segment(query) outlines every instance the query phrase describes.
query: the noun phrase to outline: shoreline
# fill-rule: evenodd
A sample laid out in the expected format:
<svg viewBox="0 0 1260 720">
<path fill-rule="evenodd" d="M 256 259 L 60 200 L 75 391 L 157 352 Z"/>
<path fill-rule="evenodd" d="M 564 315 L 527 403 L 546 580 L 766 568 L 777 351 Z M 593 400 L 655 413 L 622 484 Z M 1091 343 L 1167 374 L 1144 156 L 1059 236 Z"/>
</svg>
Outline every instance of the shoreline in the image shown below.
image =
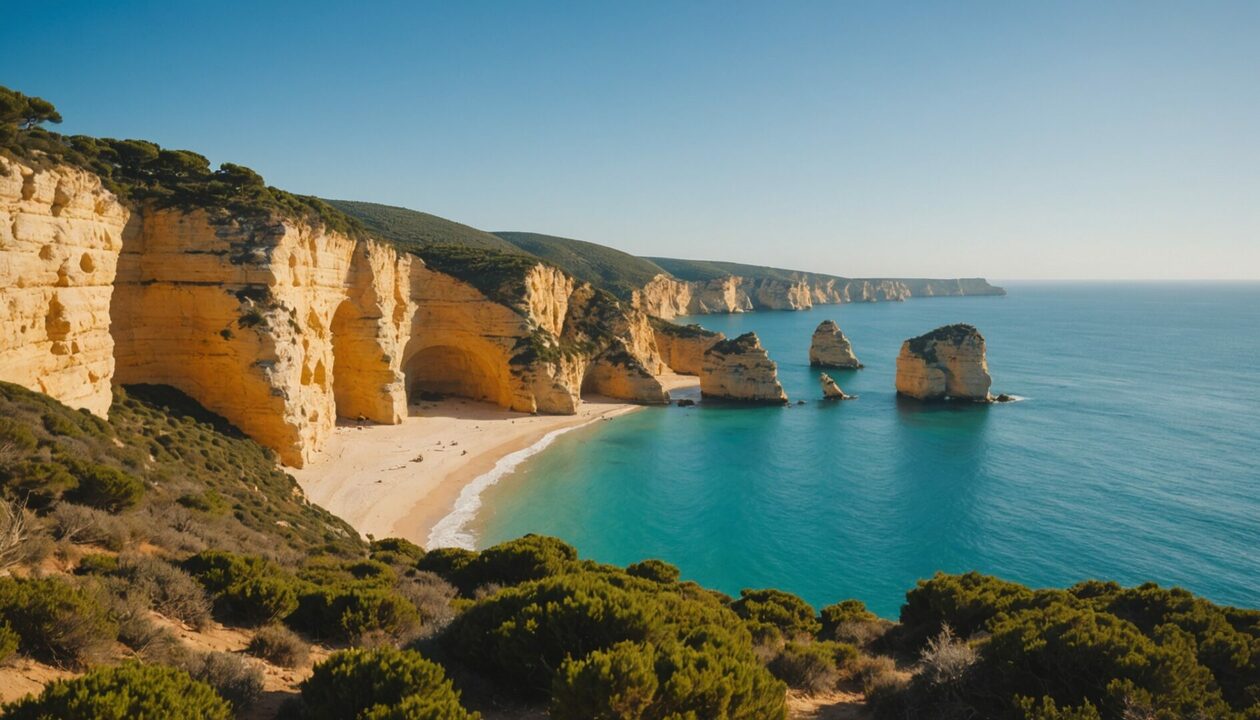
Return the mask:
<svg viewBox="0 0 1260 720">
<path fill-rule="evenodd" d="M 431 538 L 443 544 L 471 545 L 476 539 L 466 530 L 481 505 L 480 494 L 564 433 L 646 407 L 607 398 L 585 398 L 576 415 L 533 415 L 510 411 L 491 404 L 456 398 L 409 405 L 409 416 L 399 425 L 360 425 L 340 422 L 321 455 L 302 469 L 288 468 L 310 500 L 344 519 L 364 536 L 405 538 L 428 549 Z M 671 374 L 659 378 L 669 391 L 698 385 L 698 378 Z"/>
</svg>

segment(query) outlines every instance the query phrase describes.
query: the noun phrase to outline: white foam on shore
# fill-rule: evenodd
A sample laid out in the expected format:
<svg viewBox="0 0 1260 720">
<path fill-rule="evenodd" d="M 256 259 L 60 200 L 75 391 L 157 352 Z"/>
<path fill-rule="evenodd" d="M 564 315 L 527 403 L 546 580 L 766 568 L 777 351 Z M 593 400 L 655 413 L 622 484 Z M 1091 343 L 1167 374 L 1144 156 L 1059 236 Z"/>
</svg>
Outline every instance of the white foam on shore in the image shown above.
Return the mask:
<svg viewBox="0 0 1260 720">
<path fill-rule="evenodd" d="M 553 430 L 545 435 L 532 445 L 523 449 L 509 454 L 499 459 L 491 470 L 475 479 L 462 489 L 451 512 L 434 525 L 428 537 L 426 548 L 458 547 L 470 550 L 475 549 L 476 536 L 469 527 L 482 505 L 481 495 L 487 489 L 515 470 L 521 463 L 545 449 L 560 435 L 585 426 L 585 424 Z"/>
</svg>

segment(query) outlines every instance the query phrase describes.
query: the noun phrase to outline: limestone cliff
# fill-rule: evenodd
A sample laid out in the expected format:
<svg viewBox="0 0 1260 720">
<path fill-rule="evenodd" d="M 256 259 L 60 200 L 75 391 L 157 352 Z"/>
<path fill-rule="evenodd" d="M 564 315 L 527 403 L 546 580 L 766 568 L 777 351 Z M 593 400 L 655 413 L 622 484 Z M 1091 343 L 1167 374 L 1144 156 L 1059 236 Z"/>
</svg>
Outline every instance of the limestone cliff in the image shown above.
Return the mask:
<svg viewBox="0 0 1260 720">
<path fill-rule="evenodd" d="M 787 403 L 788 398 L 778 380 L 776 364 L 771 360 L 755 333 L 750 332 L 733 339 L 719 341 L 705 352 L 700 377 L 701 393 L 704 398 L 710 399 L 779 404 Z"/>
<path fill-rule="evenodd" d="M 399 423 L 407 408 L 400 374 L 401 346 L 409 333 L 408 260 L 382 244 L 361 242 L 318 225 L 275 217 L 264 220 L 223 217 L 209 211 L 140 207 L 125 234 L 112 306 L 118 383 L 162 383 L 179 388 L 265 445 L 276 449 L 285 463 L 299 466 L 322 447 L 338 416 Z"/>
<path fill-rule="evenodd" d="M 90 173 L 71 167 L 38 168 L 0 155 L 0 380 L 14 382 L 49 395 L 71 406 L 105 416 L 111 402 L 111 379 L 114 367 L 113 341 L 109 333 L 110 299 L 128 210 Z"/>
<path fill-rule="evenodd" d="M 672 319 L 680 315 L 719 314 L 763 310 L 807 310 L 815 305 L 857 302 L 902 301 L 912 297 L 979 295 L 1002 295 L 1006 292 L 979 278 L 942 280 L 920 279 L 849 279 L 811 273 L 776 271 L 774 277 L 732 274 L 694 279 L 683 279 L 662 274 L 655 277 L 633 295 L 632 304 L 657 318 Z"/>
<path fill-rule="evenodd" d="M 828 319 L 819 324 L 813 334 L 809 354 L 810 366 L 854 369 L 863 367 L 854 353 L 851 343 L 838 326 L 833 320 Z"/>
<path fill-rule="evenodd" d="M 954 400 L 978 402 L 991 402 L 990 390 L 991 380 L 987 367 L 985 339 L 974 326 L 962 324 L 941 327 L 921 336 L 907 340 L 903 343 L 896 365 L 896 389 L 899 394 L 923 400 Z"/>
<path fill-rule="evenodd" d="M 690 375 L 699 375 L 702 370 L 704 353 L 718 342 L 726 338 L 722 333 L 709 331 L 696 324 L 683 326 L 654 317 L 652 323 L 656 344 L 659 349 L 665 364 L 676 373 Z"/>
</svg>

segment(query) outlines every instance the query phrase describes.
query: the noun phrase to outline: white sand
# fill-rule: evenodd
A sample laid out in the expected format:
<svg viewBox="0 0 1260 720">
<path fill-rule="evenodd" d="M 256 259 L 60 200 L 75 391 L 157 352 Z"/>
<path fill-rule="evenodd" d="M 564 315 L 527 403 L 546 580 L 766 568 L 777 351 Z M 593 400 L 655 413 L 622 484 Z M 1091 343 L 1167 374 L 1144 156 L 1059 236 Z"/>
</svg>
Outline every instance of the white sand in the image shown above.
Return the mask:
<svg viewBox="0 0 1260 720">
<path fill-rule="evenodd" d="M 410 407 L 410 416 L 399 425 L 339 425 L 324 452 L 300 470 L 289 469 L 311 500 L 339 516 L 365 535 L 402 537 L 425 546 L 435 526 L 454 511 L 462 490 L 481 477 L 493 472 L 501 459 L 518 452 L 517 460 L 550 434 L 609 419 L 641 407 L 603 398 L 587 398 L 575 416 L 531 415 L 507 411 L 489 404 L 457 399 L 423 403 Z M 670 390 L 696 386 L 697 378 L 670 374 L 660 379 Z M 440 533 L 451 538 L 458 519 L 452 517 Z M 461 505 L 466 516 L 476 505 L 465 495 Z"/>
</svg>

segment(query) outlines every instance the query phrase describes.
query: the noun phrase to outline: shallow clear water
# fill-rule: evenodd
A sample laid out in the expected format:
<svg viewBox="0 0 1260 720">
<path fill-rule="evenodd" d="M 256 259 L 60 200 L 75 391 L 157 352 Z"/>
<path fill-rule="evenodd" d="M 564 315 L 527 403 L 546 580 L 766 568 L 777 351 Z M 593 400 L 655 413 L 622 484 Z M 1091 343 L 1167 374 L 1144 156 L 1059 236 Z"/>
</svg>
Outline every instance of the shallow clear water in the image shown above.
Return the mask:
<svg viewBox="0 0 1260 720">
<path fill-rule="evenodd" d="M 1011 284 L 1006 298 L 946 298 L 694 318 L 731 336 L 754 329 L 779 365 L 781 381 L 792 399 L 807 399 L 805 406 L 757 408 L 653 408 L 566 435 L 487 492 L 475 526 L 482 546 L 529 532 L 553 534 L 575 544 L 584 556 L 619 564 L 656 556 L 678 565 L 686 578 L 732 593 L 744 587 L 781 587 L 820 605 L 855 596 L 883 615 L 894 617 L 906 590 L 936 571 L 978 570 L 1037 586 L 1062 586 L 1088 577 L 1181 585 L 1219 601 L 1256 608 L 1260 601 L 1260 285 L 1256 284 Z M 995 391 L 1027 397 L 1024 402 L 988 407 L 928 406 L 898 399 L 893 392 L 894 362 L 902 340 L 950 322 L 971 322 L 985 334 Z M 856 401 L 822 404 L 816 374 L 806 361 L 811 332 L 826 317 L 839 321 L 866 369 L 830 373 Z"/>
</svg>

